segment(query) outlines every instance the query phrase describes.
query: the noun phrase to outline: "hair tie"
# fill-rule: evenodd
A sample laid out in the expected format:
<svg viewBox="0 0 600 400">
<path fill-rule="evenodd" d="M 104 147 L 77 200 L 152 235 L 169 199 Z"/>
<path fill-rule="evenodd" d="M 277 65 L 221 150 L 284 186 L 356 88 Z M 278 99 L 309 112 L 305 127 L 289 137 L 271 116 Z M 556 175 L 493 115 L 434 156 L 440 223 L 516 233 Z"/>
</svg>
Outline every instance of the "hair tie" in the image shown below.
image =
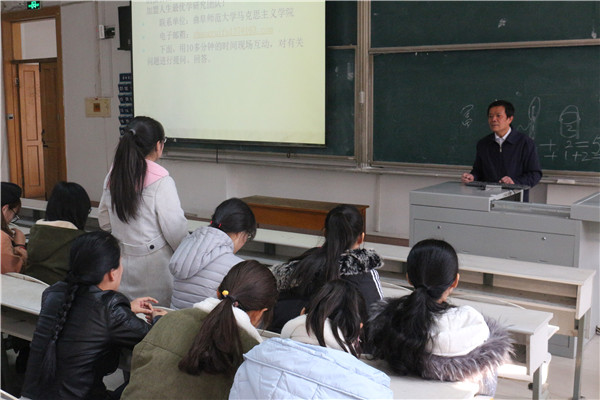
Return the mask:
<svg viewBox="0 0 600 400">
<path fill-rule="evenodd" d="M 235 297 L 229 295 L 229 291 L 227 290 L 223 290 L 221 293 L 223 297 L 223 299 L 228 298 L 232 301 L 232 306 L 234 307 L 238 307 L 239 303 L 237 299 L 235 299 Z"/>
</svg>

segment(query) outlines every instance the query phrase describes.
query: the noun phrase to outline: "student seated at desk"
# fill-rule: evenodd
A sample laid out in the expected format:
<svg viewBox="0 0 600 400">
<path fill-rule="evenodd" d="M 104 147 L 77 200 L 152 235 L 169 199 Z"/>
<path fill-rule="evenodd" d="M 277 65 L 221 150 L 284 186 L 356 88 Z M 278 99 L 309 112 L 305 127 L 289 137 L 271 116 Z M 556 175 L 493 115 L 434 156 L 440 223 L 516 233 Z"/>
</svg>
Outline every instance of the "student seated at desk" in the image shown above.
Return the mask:
<svg viewBox="0 0 600 400">
<path fill-rule="evenodd" d="M 302 308 L 306 307 L 311 297 L 327 282 L 336 279 L 344 279 L 356 285 L 364 298 L 367 306 L 383 298 L 378 272 L 375 270 L 383 265 L 381 257 L 373 250 L 364 249 L 360 247 L 364 240 L 364 221 L 359 211 L 353 205 L 339 205 L 331 210 L 326 216 L 324 229 L 325 235 L 325 243 L 321 246 L 309 250 L 298 257 L 291 259 L 288 263 L 272 266 L 271 270 L 277 279 L 280 299 L 275 309 L 274 321 L 268 329 L 278 333 L 286 322 L 299 315 Z"/>
<path fill-rule="evenodd" d="M 454 249 L 444 241 L 429 239 L 418 243 L 411 249 L 407 261 L 407 278 L 415 289 L 410 295 L 395 299 L 385 299 L 373 307 L 369 327 L 369 341 L 375 358 L 386 360 L 393 372 L 401 374 L 414 374 L 424 378 L 445 381 L 473 381 L 480 383 L 480 394 L 494 396 L 497 383 L 497 368 L 507 359 L 511 349 L 511 342 L 508 332 L 494 321 L 485 319 L 479 312 L 469 306 L 453 307 L 446 302 L 447 297 L 459 283 L 458 258 Z"/>
<path fill-rule="evenodd" d="M 157 301 L 151 297 L 138 298 L 131 302 L 118 290 L 123 270 L 120 260 L 119 242 L 109 233 L 101 231 L 83 234 L 74 240 L 70 254 L 70 272 L 65 281 L 56 283 L 44 291 L 42 298 L 42 306 L 30 350 L 22 396 L 31 399 L 96 399 L 119 398 L 119 390 L 108 392 L 102 378 L 118 369 L 120 347 L 131 348 L 147 334 L 152 326 L 135 314 L 141 313 L 154 320 L 165 311 L 153 309 L 151 303 Z"/>
<path fill-rule="evenodd" d="M 287 322 L 282 329 L 281 338 L 287 338 L 304 343 L 331 348 L 351 353 L 354 357 L 359 357 L 362 350 L 360 345 L 362 333 L 363 321 L 367 321 L 368 316 L 363 298 L 356 286 L 349 282 L 339 279 L 325 284 L 310 301 L 305 313 Z"/>
<path fill-rule="evenodd" d="M 72 242 L 76 238 L 85 233 L 84 229 L 91 207 L 89 196 L 83 187 L 73 182 L 58 182 L 53 189 L 47 204 L 45 219 L 38 220 L 30 231 L 28 247 L 28 262 L 24 273 L 51 285 L 66 278 L 69 268 L 69 254 Z"/>
<path fill-rule="evenodd" d="M 275 279 L 267 268 L 254 260 L 241 262 L 230 269 L 215 293 L 218 298 L 208 298 L 190 308 L 168 313 L 133 351 L 130 382 L 123 394 L 123 399 L 227 399 L 236 371 L 243 360 L 242 355 L 262 341 L 256 327 L 269 322 L 277 296 Z"/>
<path fill-rule="evenodd" d="M 27 252 L 25 242 L 25 235 L 18 229 L 11 229 L 8 223 L 15 222 L 19 219 L 18 214 L 21 208 L 21 202 L 20 197 L 22 192 L 20 187 L 14 183 L 6 182 L 1 182 L 1 205 L 2 209 L 1 220 L 1 273 L 16 272 L 20 272 L 27 260 Z"/>
<path fill-rule="evenodd" d="M 171 301 L 171 308 L 177 309 L 188 308 L 205 299 L 213 296 L 223 279 L 232 267 L 243 260 L 235 255 L 245 244 L 255 236 L 257 227 L 254 214 L 245 202 L 237 198 L 231 198 L 221 203 L 216 209 L 213 215 L 209 226 L 199 228 L 185 238 L 171 258 L 169 265 L 170 272 L 173 276 L 173 293 Z"/>
<path fill-rule="evenodd" d="M 303 398 L 307 399 L 376 398 L 392 398 L 390 387 L 390 378 L 382 372 L 366 364 L 358 358 L 361 354 L 360 339 L 364 319 L 367 317 L 364 301 L 358 290 L 352 283 L 339 279 L 324 284 L 310 302 L 304 314 L 291 320 L 283 326 L 280 339 L 270 339 L 257 346 L 245 355 L 245 360 L 237 372 L 230 394 L 230 399 Z"/>
</svg>

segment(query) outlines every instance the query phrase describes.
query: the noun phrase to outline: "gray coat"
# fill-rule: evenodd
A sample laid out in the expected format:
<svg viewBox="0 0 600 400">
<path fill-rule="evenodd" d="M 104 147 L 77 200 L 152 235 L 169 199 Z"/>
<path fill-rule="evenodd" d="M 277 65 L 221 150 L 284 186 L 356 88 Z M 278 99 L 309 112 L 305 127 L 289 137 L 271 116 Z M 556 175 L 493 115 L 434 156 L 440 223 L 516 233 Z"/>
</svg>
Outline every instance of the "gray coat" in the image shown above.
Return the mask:
<svg viewBox="0 0 600 400">
<path fill-rule="evenodd" d="M 234 246 L 233 242 L 229 236 L 221 230 L 210 227 L 203 227 L 197 229 L 183 240 L 171 258 L 169 265 L 169 269 L 174 278 L 173 285 L 173 293 L 171 303 L 171 307 L 175 309 L 189 308 L 194 304 L 210 297 L 216 297 L 216 292 L 223 279 L 232 267 L 243 260 L 233 254 Z"/>
</svg>

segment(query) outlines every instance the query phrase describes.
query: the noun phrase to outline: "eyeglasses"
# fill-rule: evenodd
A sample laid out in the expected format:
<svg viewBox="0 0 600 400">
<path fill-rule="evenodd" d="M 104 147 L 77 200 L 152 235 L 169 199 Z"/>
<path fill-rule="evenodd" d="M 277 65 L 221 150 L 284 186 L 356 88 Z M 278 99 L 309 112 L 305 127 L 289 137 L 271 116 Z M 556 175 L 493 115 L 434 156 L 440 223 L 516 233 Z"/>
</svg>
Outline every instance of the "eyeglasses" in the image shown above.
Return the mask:
<svg viewBox="0 0 600 400">
<path fill-rule="evenodd" d="M 13 213 L 14 214 L 10 222 L 10 223 L 14 223 L 13 224 L 17 222 L 20 218 L 16 211 L 12 209 L 10 209 Z"/>
</svg>

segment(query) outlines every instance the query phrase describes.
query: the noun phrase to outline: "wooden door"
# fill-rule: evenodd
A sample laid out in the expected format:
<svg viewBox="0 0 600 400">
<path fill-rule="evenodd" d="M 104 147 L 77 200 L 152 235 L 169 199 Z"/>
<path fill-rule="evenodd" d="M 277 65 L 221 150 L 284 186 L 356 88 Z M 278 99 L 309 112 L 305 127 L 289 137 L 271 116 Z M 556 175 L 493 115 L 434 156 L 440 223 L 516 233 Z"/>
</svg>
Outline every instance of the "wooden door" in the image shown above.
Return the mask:
<svg viewBox="0 0 600 400">
<path fill-rule="evenodd" d="M 64 136 L 61 127 L 62 128 L 57 86 L 57 62 L 42 62 L 40 65 L 40 80 L 42 133 L 45 188 L 46 195 L 49 196 L 55 184 L 59 181 L 66 180 L 65 156 L 64 145 Z"/>
<path fill-rule="evenodd" d="M 19 80 L 19 94 L 23 171 L 23 197 L 45 197 L 44 164 L 42 136 L 40 82 L 39 64 L 19 64 L 18 70 Z"/>
</svg>

